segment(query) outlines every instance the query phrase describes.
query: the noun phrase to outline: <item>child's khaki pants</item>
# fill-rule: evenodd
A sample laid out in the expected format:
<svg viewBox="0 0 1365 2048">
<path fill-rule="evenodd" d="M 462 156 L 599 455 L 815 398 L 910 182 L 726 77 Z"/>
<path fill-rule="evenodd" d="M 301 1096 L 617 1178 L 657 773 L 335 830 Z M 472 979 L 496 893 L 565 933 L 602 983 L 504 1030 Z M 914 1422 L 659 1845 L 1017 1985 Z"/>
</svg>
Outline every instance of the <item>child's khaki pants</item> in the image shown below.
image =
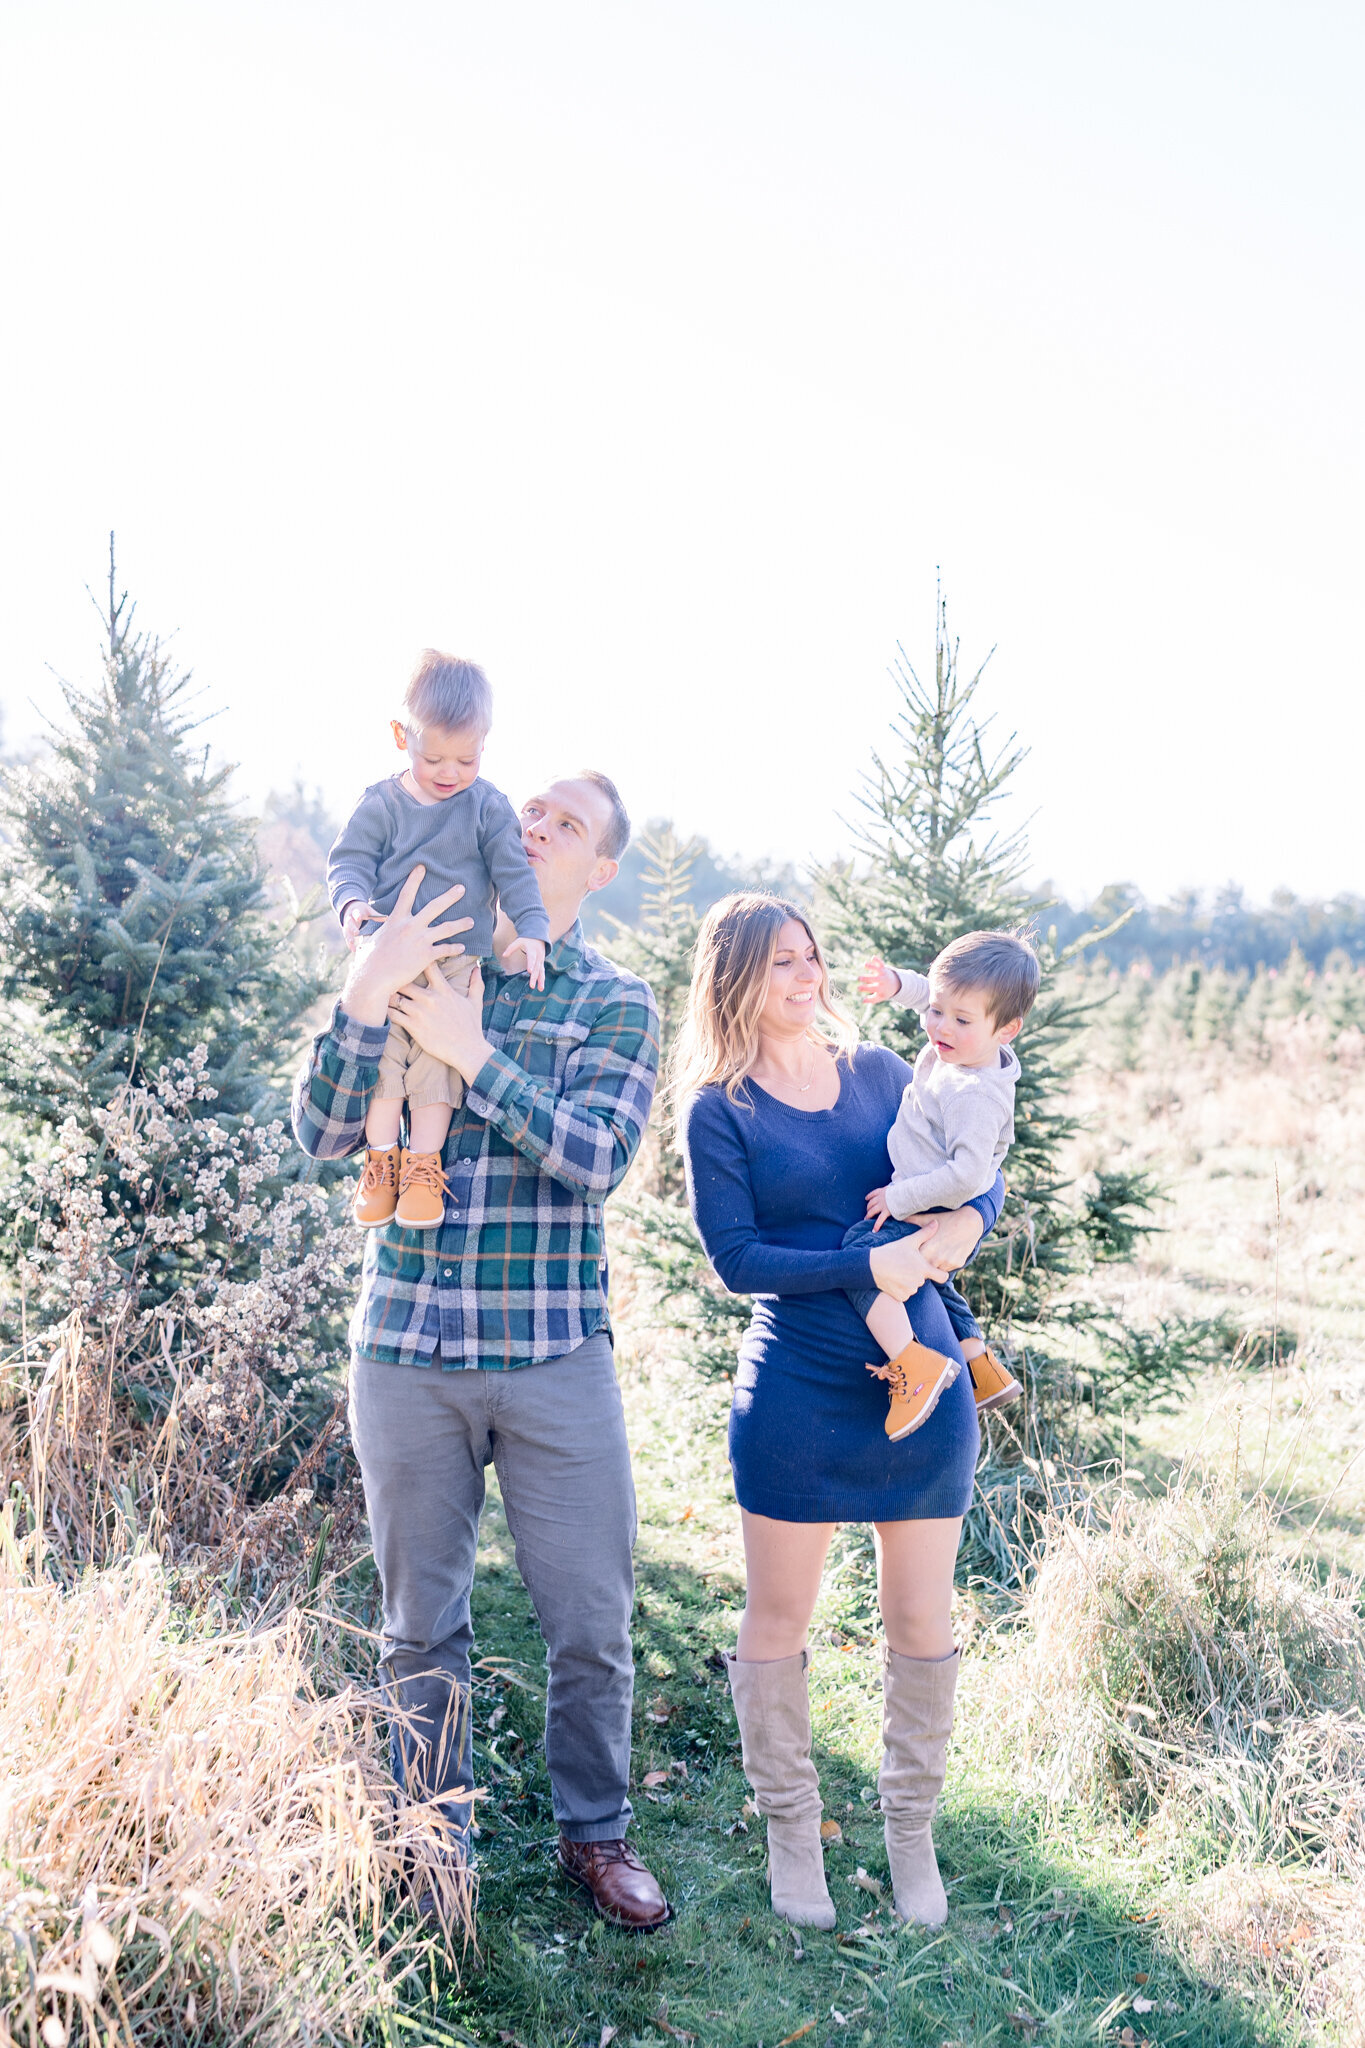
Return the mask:
<svg viewBox="0 0 1365 2048">
<path fill-rule="evenodd" d="M 414 1108 L 443 1104 L 455 1109 L 463 1103 L 465 1088 L 461 1075 L 423 1050 L 401 1025 L 390 1020 L 388 1041 L 380 1061 L 377 1094 L 378 1099 L 404 1099 Z M 429 983 L 430 971 L 438 971 L 449 984 L 466 994 L 478 960 L 462 954 L 436 963 L 424 978 Z"/>
</svg>

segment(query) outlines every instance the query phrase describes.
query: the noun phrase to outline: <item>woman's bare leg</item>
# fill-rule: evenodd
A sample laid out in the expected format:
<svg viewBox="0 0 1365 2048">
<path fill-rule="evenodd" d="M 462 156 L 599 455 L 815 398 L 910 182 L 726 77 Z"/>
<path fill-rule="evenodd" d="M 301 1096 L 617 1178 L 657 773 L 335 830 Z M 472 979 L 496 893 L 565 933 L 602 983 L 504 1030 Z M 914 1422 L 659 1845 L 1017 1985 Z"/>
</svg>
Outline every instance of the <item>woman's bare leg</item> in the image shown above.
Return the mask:
<svg viewBox="0 0 1365 2048">
<path fill-rule="evenodd" d="M 790 1523 L 741 1511 L 746 1563 L 746 1604 L 739 1628 L 736 1654 L 744 1662 L 767 1662 L 793 1656 L 805 1648 L 834 1524 Z"/>
<path fill-rule="evenodd" d="M 954 1647 L 950 1617 L 954 1570 L 962 1526 L 960 1518 L 880 1523 L 874 1526 L 879 1600 L 886 1639 L 891 1649 L 904 1657 L 927 1660 L 949 1657 Z"/>
</svg>

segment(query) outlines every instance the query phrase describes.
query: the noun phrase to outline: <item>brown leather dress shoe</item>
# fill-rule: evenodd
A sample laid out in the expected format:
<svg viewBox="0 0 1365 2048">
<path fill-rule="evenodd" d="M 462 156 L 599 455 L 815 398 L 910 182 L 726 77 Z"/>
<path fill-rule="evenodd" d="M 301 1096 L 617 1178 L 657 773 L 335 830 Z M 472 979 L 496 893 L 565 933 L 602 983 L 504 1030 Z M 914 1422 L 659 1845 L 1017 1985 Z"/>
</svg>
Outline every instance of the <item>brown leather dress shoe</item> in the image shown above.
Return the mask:
<svg viewBox="0 0 1365 2048">
<path fill-rule="evenodd" d="M 662 1926 L 670 1917 L 670 1907 L 658 1883 L 625 1839 L 576 1843 L 561 1835 L 558 1856 L 561 1869 L 590 1892 L 597 1913 L 612 1925 L 627 1931 L 648 1931 Z"/>
</svg>

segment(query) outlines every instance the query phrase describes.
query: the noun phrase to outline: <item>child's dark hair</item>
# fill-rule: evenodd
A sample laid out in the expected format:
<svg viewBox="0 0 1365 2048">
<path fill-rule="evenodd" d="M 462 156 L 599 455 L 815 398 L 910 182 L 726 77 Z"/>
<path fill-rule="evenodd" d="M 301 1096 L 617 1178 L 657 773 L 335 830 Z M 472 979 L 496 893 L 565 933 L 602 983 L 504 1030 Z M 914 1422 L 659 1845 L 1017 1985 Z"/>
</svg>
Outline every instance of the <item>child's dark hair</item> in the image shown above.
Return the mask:
<svg viewBox="0 0 1365 2048">
<path fill-rule="evenodd" d="M 983 993 L 987 999 L 989 1019 L 995 1027 L 1026 1017 L 1036 998 L 1040 983 L 1040 966 L 1032 946 L 1022 932 L 980 931 L 966 934 L 951 942 L 935 959 L 932 967 L 948 986 L 961 992 Z"/>
<path fill-rule="evenodd" d="M 491 691 L 484 671 L 476 663 L 426 648 L 418 659 L 403 698 L 404 722 L 411 734 L 434 729 L 452 733 L 474 732 L 486 736 L 492 721 Z"/>
</svg>

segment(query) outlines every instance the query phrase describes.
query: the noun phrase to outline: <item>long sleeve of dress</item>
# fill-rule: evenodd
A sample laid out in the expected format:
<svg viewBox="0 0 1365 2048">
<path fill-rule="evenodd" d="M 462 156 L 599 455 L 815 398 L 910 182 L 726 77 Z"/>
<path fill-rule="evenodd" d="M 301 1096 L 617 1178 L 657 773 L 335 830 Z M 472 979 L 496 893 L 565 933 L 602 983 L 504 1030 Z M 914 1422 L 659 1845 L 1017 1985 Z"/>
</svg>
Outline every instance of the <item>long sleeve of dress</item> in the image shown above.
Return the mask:
<svg viewBox="0 0 1365 2048">
<path fill-rule="evenodd" d="M 789 1295 L 864 1288 L 875 1285 L 866 1249 L 799 1249 L 764 1243 L 758 1229 L 747 1154 L 736 1125 L 737 1110 L 719 1093 L 706 1092 L 693 1099 L 685 1113 L 683 1135 L 690 1208 L 707 1255 L 724 1286 L 732 1293 Z"/>
</svg>

